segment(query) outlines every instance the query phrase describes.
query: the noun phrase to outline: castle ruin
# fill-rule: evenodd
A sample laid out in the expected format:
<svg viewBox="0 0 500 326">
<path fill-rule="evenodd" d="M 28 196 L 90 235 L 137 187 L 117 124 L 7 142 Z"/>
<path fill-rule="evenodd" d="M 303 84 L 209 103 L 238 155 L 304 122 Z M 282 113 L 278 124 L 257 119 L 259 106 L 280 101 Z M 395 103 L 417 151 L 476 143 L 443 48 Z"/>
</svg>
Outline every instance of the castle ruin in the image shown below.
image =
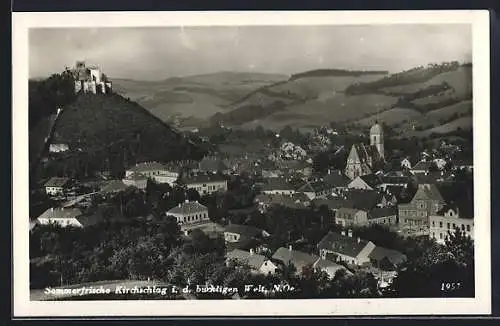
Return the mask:
<svg viewBox="0 0 500 326">
<path fill-rule="evenodd" d="M 112 86 L 111 81 L 108 80 L 107 76 L 103 74 L 97 66 L 86 66 L 85 62 L 81 61 L 77 61 L 74 69 L 75 85 L 75 94 L 80 92 L 97 94 L 98 93 L 103 94 L 110 93 Z"/>
</svg>

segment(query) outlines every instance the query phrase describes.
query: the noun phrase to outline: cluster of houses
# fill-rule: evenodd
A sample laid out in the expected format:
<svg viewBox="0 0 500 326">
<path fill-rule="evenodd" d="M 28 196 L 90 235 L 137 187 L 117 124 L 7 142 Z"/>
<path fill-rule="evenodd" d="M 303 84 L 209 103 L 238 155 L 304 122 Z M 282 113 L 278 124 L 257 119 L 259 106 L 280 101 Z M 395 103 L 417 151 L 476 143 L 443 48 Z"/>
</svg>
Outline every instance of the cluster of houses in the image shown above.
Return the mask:
<svg viewBox="0 0 500 326">
<path fill-rule="evenodd" d="M 196 190 L 201 196 L 216 193 L 225 193 L 228 189 L 228 176 L 245 172 L 252 176 L 259 176 L 263 181 L 254 200 L 255 208 L 264 214 L 272 207 L 278 206 L 296 209 L 317 209 L 322 207 L 332 212 L 336 223 L 346 230 L 339 233 L 329 232 L 316 245 L 316 253 L 296 251 L 291 246 L 278 248 L 274 253 L 266 251 L 265 240 L 271 236 L 268 232 L 251 226 L 231 224 L 224 226 L 211 221 L 207 207 L 196 201 L 184 201 L 164 213 L 176 219 L 184 236 L 188 237 L 196 229 L 214 237 L 223 236 L 226 242 L 228 262 L 243 263 L 250 266 L 255 273 L 274 273 L 281 266 L 293 265 L 297 273 L 302 273 L 305 266 L 324 271 L 332 278 L 339 269 L 351 273 L 360 268 L 374 270 L 382 285 L 394 278 L 396 267 L 406 259 L 403 254 L 392 249 L 378 246 L 370 241 L 353 236 L 352 228 L 380 224 L 409 236 L 425 235 L 443 244 L 451 232 L 457 228 L 473 239 L 474 226 L 472 205 L 446 199 L 437 184 L 447 181 L 444 169 L 448 161 L 442 160 L 432 153 L 425 155 L 415 164 L 408 156 L 401 159 L 400 168 L 385 172 L 381 167 L 386 163 L 383 128 L 377 122 L 370 130 L 370 145 L 356 143 L 351 147 L 344 170 L 329 170 L 323 175 L 314 175 L 311 162 L 305 150 L 289 142 L 284 142 L 273 159 L 246 156 L 236 160 L 206 157 L 199 162 L 177 162 L 168 164 L 157 162 L 142 162 L 128 168 L 122 180 L 106 180 L 97 191 L 91 193 L 107 194 L 120 192 L 131 186 L 143 190 L 147 187 L 148 180 L 172 186 L 183 185 L 188 189 Z M 80 209 L 66 203 L 58 207 L 49 208 L 35 220 L 38 224 L 56 223 L 65 226 L 85 227 L 97 221 L 92 218 L 85 216 Z M 53 177 L 44 184 L 45 193 L 52 198 L 62 198 L 70 192 L 73 186 L 70 179 Z M 472 165 L 462 161 L 457 167 L 472 170 Z M 89 193 L 72 198 L 72 203 L 85 199 Z"/>
</svg>

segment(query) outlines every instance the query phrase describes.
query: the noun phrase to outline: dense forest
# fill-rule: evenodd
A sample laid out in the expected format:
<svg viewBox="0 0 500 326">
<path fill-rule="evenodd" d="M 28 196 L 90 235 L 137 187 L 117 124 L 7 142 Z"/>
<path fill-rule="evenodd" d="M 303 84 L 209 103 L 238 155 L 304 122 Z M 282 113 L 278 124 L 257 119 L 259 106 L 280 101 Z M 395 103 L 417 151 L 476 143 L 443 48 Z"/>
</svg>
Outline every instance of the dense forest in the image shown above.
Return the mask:
<svg viewBox="0 0 500 326">
<path fill-rule="evenodd" d="M 313 70 L 295 74 L 292 74 L 289 81 L 292 81 L 300 78 L 313 77 L 341 77 L 350 76 L 357 77 L 365 75 L 385 75 L 389 73 L 388 71 L 367 71 L 353 70 L 331 69 L 316 69 L 318 70 Z"/>
</svg>

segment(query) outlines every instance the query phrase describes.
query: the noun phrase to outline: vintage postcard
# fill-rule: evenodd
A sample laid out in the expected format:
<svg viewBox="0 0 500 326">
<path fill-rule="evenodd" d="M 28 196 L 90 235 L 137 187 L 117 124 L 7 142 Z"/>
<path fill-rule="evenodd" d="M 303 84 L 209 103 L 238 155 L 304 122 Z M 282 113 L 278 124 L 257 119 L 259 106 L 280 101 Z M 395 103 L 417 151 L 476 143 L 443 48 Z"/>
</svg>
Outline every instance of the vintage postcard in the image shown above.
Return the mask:
<svg viewBox="0 0 500 326">
<path fill-rule="evenodd" d="M 488 11 L 243 12 L 133 12 L 13 13 L 13 249 L 14 317 L 63 316 L 255 316 L 470 315 L 491 313 L 490 232 L 489 16 Z"/>
</svg>

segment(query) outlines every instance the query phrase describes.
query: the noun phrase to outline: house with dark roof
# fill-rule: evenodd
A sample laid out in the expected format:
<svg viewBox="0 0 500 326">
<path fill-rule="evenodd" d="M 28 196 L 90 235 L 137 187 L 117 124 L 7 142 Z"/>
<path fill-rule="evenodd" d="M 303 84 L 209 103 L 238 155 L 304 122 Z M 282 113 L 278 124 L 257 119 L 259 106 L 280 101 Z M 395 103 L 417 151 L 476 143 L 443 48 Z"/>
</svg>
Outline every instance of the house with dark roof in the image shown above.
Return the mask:
<svg viewBox="0 0 500 326">
<path fill-rule="evenodd" d="M 316 181 L 308 181 L 304 182 L 304 184 L 299 187 L 297 191 L 306 194 L 311 200 L 318 197 L 323 197 L 327 196 L 332 193 L 333 189 L 326 183 L 324 181 L 318 180 Z"/>
<path fill-rule="evenodd" d="M 120 192 L 123 191 L 128 188 L 128 184 L 127 186 L 122 180 L 110 180 L 102 183 L 101 190 L 100 188 L 100 193 L 105 195 L 108 194 L 115 194 Z"/>
<path fill-rule="evenodd" d="M 322 179 L 328 186 L 330 188 L 335 192 L 341 192 L 347 189 L 349 184 L 352 181 L 340 170 L 331 170 L 329 169 L 326 175 L 323 176 Z"/>
<path fill-rule="evenodd" d="M 368 256 L 372 265 L 373 266 L 383 271 L 396 271 L 398 266 L 405 262 L 407 258 L 404 254 L 396 250 L 390 249 L 384 247 L 376 246 L 371 252 Z"/>
<path fill-rule="evenodd" d="M 292 245 L 287 248 L 281 247 L 277 249 L 275 253 L 273 254 L 272 259 L 282 266 L 289 266 L 290 264 L 294 266 L 297 274 L 302 274 L 304 267 L 308 266 L 313 267 L 315 263 L 319 258 L 315 255 L 312 255 L 301 251 L 293 250 Z"/>
<path fill-rule="evenodd" d="M 352 200 L 341 198 L 327 198 L 329 199 L 321 198 L 315 198 L 311 203 L 316 207 L 326 206 L 329 210 L 335 213 L 338 209 L 343 208 L 354 208 L 355 204 L 356 203 Z"/>
<path fill-rule="evenodd" d="M 410 171 L 413 174 L 423 174 L 428 173 L 430 169 L 435 163 L 431 161 L 420 161 L 411 168 Z"/>
<path fill-rule="evenodd" d="M 429 233 L 429 237 L 439 243 L 444 244 L 450 233 L 454 233 L 457 228 L 465 235 L 474 240 L 474 219 L 473 204 L 465 200 L 459 203 L 450 203 L 446 204 L 437 212 L 429 216 L 430 229 Z"/>
<path fill-rule="evenodd" d="M 324 236 L 317 246 L 321 257 L 324 259 L 329 259 L 335 262 L 341 261 L 351 265 L 359 265 L 357 266 L 365 265 L 370 263 L 370 258 L 369 256 L 376 246 L 370 241 L 363 240 L 358 237 L 353 237 L 351 229 L 349 230 L 346 236 L 345 231 L 338 233 L 330 232 Z"/>
<path fill-rule="evenodd" d="M 286 178 L 282 178 L 278 177 L 279 178 L 269 178 L 262 188 L 262 192 L 266 194 L 275 194 L 288 195 L 290 196 L 296 192 L 296 188 L 292 185 L 290 183 Z"/>
<path fill-rule="evenodd" d="M 310 201 L 308 197 L 304 194 L 296 193 L 291 196 L 278 194 L 267 194 L 258 194 L 254 200 L 260 212 L 264 212 L 272 206 L 280 206 L 295 209 L 304 209 L 310 205 Z"/>
<path fill-rule="evenodd" d="M 228 188 L 227 187 L 227 180 L 223 177 L 219 175 L 203 174 L 192 176 L 188 176 L 181 179 L 181 183 L 184 183 L 188 189 L 193 189 L 197 191 L 201 195 L 206 195 L 211 194 L 217 192 L 226 192 Z"/>
<path fill-rule="evenodd" d="M 251 249 L 248 251 L 238 249 L 234 249 L 226 254 L 226 262 L 229 264 L 232 260 L 237 264 L 243 264 L 249 266 L 254 273 L 262 274 L 266 275 L 270 274 L 274 274 L 278 268 L 272 261 L 265 256 L 255 253 L 253 249 Z"/>
<path fill-rule="evenodd" d="M 98 223 L 98 219 L 94 216 L 90 216 L 84 215 L 80 209 L 76 208 L 70 208 L 59 207 L 55 208 L 49 208 L 37 218 L 36 222 L 41 225 L 56 224 L 62 227 L 79 227 L 81 228 L 90 226 Z"/>
<path fill-rule="evenodd" d="M 396 186 L 402 187 L 406 187 L 410 183 L 413 181 L 413 176 L 409 172 L 399 171 L 391 171 L 379 177 L 380 181 L 377 188 L 383 191 L 386 191 L 387 187 Z"/>
<path fill-rule="evenodd" d="M 371 190 L 375 190 L 381 183 L 381 181 L 377 175 L 373 174 L 368 174 L 370 175 L 365 175 L 359 176 L 357 177 L 348 184 L 348 188 L 351 189 Z"/>
<path fill-rule="evenodd" d="M 169 210 L 166 215 L 175 217 L 179 225 L 204 223 L 209 221 L 208 208 L 201 204 L 196 201 L 189 201 L 187 200 L 183 203 L 181 203 Z"/>
<path fill-rule="evenodd" d="M 368 224 L 392 225 L 397 224 L 397 215 L 398 211 L 397 207 L 376 207 L 371 210 L 368 214 Z"/>
<path fill-rule="evenodd" d="M 429 216 L 434 215 L 444 206 L 445 202 L 440 192 L 435 184 L 419 184 L 416 192 L 412 199 L 409 203 L 398 205 L 399 223 L 400 223 L 407 227 L 414 228 L 428 228 L 429 224 Z"/>
<path fill-rule="evenodd" d="M 199 163 L 198 170 L 203 173 L 220 173 L 227 174 L 229 170 L 229 169 L 223 161 L 223 160 L 217 157 L 204 157 Z"/>
<path fill-rule="evenodd" d="M 344 198 L 353 202 L 353 208 L 368 210 L 381 205 L 383 195 L 379 192 L 374 190 L 369 190 L 351 189 L 345 194 Z"/>
<path fill-rule="evenodd" d="M 224 233 L 224 237 L 228 250 L 239 249 L 252 249 L 259 244 L 261 240 L 270 236 L 270 235 L 267 231 L 251 226 L 235 224 L 231 223 L 225 227 Z"/>
<path fill-rule="evenodd" d="M 61 177 L 51 177 L 44 185 L 46 194 L 50 196 L 63 196 L 66 192 L 68 189 L 70 185 L 70 180 L 69 178 Z"/>
</svg>

